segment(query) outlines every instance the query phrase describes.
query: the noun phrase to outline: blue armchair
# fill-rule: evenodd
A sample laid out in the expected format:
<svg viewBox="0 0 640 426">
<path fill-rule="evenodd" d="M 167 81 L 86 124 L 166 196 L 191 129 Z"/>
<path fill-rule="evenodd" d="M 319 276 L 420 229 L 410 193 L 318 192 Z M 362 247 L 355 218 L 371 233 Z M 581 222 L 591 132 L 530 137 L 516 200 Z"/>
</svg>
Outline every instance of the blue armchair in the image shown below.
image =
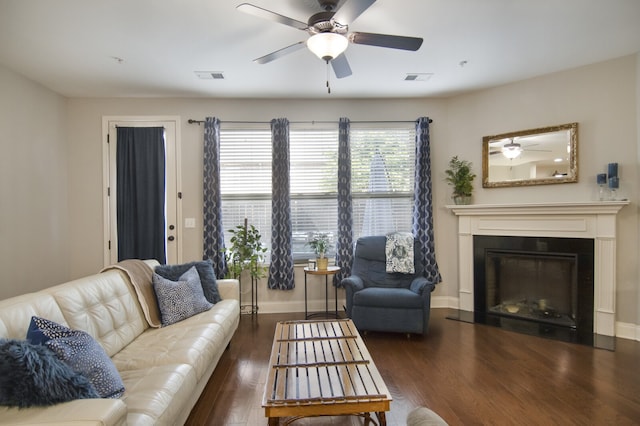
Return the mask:
<svg viewBox="0 0 640 426">
<path fill-rule="evenodd" d="M 427 330 L 430 314 L 431 293 L 436 286 L 422 276 L 422 269 L 415 263 L 415 274 L 386 273 L 386 236 L 368 236 L 357 239 L 351 276 L 344 278 L 341 283 L 346 288 L 346 312 L 348 317 L 352 319 L 357 328 L 362 331 L 379 331 L 424 334 Z M 414 260 L 418 255 L 418 245 L 414 243 Z"/>
</svg>

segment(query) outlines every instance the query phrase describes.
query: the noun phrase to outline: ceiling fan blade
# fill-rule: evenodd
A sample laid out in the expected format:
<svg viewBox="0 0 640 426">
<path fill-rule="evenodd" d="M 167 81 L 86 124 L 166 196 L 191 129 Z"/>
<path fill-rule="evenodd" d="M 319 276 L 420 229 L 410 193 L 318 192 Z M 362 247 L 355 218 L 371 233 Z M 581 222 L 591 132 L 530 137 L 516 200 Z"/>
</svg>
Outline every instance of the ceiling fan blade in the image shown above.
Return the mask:
<svg viewBox="0 0 640 426">
<path fill-rule="evenodd" d="M 347 59 L 344 53 L 330 61 L 335 74 L 338 79 L 340 79 L 352 75 L 352 71 L 349 64 Z"/>
<path fill-rule="evenodd" d="M 350 24 L 356 19 L 377 0 L 347 0 L 336 12 L 332 18 L 337 22 L 343 24 Z"/>
<path fill-rule="evenodd" d="M 268 10 L 248 3 L 243 3 L 237 6 L 237 10 L 241 11 L 248 14 L 269 20 L 302 30 L 306 30 L 308 27 L 307 23 L 302 22 Z"/>
<path fill-rule="evenodd" d="M 381 47 L 415 51 L 419 49 L 424 39 L 420 38 L 380 34 L 357 32 L 352 32 L 348 37 L 351 42 L 355 44 L 361 44 Z"/>
<path fill-rule="evenodd" d="M 301 41 L 283 48 L 261 57 L 253 60 L 260 64 L 265 64 L 288 54 L 292 53 L 305 47 L 305 41 Z"/>
</svg>

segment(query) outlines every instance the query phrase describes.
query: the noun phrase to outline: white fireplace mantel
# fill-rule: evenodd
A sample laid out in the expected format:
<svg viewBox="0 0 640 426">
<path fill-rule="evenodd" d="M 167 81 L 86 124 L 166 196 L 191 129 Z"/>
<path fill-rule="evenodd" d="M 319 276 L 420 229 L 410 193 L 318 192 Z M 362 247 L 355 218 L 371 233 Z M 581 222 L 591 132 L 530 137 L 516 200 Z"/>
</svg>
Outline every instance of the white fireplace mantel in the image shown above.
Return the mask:
<svg viewBox="0 0 640 426">
<path fill-rule="evenodd" d="M 616 216 L 620 209 L 630 203 L 627 201 L 609 201 L 605 202 L 584 202 L 486 205 L 446 205 L 458 218 L 459 302 L 459 308 L 464 311 L 474 312 L 473 255 L 473 235 L 480 235 L 579 238 L 594 239 L 594 333 L 606 336 L 615 336 L 616 274 Z"/>
</svg>

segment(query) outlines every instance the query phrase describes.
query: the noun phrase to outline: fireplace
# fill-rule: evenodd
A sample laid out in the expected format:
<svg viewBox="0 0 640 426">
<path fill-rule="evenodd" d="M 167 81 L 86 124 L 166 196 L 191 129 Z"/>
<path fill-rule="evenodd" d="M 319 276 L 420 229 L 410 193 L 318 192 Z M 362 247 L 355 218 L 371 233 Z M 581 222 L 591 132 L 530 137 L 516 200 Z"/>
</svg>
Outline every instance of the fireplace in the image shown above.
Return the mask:
<svg viewBox="0 0 640 426">
<path fill-rule="evenodd" d="M 473 237 L 474 291 L 474 321 L 493 325 L 531 334 L 585 344 L 593 344 L 594 243 L 592 239 L 477 235 Z"/>
<path fill-rule="evenodd" d="M 451 205 L 446 207 L 458 217 L 458 307 L 457 314 L 459 319 L 474 321 L 476 304 L 474 241 L 477 236 L 500 237 L 532 237 L 534 242 L 544 238 L 590 240 L 592 245 L 593 261 L 591 328 L 595 347 L 613 348 L 616 332 L 616 217 L 619 211 L 630 203 L 627 201 L 601 202 L 563 202 L 491 205 Z M 538 327 L 555 327 L 550 321 L 535 323 L 504 315 L 490 315 L 492 321 L 500 321 L 503 325 L 514 329 Z M 583 293 L 579 287 L 575 313 L 565 307 L 569 317 L 575 316 L 576 330 L 590 330 L 581 326 L 581 321 L 588 321 L 587 307 L 581 307 Z M 541 242 L 526 247 L 511 260 L 524 263 L 519 268 L 534 268 L 525 257 L 532 252 L 539 254 Z M 529 308 L 534 310 L 536 301 L 539 311 L 541 299 L 543 307 L 551 307 L 558 310 L 559 306 L 552 306 L 546 295 L 525 296 L 531 299 Z M 501 305 L 509 313 L 507 308 L 514 300 L 517 308 L 519 297 L 507 296 L 511 299 L 494 303 L 490 307 Z M 574 296 L 567 296 L 568 301 L 555 303 L 565 305 L 573 303 Z M 580 287 L 585 281 L 578 277 L 576 286 Z M 563 252 L 553 247 L 551 254 Z M 559 259 L 557 263 L 562 264 L 565 260 Z M 571 268 L 555 265 L 556 268 Z M 566 271 L 560 274 L 574 274 Z M 568 325 L 569 331 L 573 325 Z"/>
</svg>

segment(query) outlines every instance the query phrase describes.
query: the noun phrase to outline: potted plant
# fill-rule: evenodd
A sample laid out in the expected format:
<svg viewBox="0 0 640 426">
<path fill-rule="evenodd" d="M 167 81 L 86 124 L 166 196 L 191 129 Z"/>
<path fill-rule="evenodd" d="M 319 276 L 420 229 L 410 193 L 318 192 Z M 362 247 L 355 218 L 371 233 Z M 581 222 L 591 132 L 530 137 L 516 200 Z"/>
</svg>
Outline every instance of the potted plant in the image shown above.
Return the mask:
<svg viewBox="0 0 640 426">
<path fill-rule="evenodd" d="M 455 204 L 470 204 L 473 188 L 473 181 L 476 176 L 471 169 L 472 164 L 468 161 L 459 159 L 458 156 L 453 156 L 449 163 L 449 168 L 445 171 L 446 175 L 446 180 L 453 188 L 453 199 Z"/>
<path fill-rule="evenodd" d="M 252 280 L 266 277 L 266 267 L 264 266 L 264 258 L 267 248 L 262 245 L 259 230 L 245 221 L 245 225 L 239 225 L 232 229 L 227 231 L 233 235 L 230 239 L 231 246 L 224 249 L 228 271 L 227 276 L 230 278 L 239 278 L 243 271 L 248 270 Z"/>
<path fill-rule="evenodd" d="M 316 263 L 318 270 L 326 270 L 328 267 L 328 258 L 326 257 L 326 253 L 331 247 L 331 241 L 327 233 L 319 233 L 313 234 L 312 238 L 306 243 L 313 249 L 316 254 Z"/>
</svg>

